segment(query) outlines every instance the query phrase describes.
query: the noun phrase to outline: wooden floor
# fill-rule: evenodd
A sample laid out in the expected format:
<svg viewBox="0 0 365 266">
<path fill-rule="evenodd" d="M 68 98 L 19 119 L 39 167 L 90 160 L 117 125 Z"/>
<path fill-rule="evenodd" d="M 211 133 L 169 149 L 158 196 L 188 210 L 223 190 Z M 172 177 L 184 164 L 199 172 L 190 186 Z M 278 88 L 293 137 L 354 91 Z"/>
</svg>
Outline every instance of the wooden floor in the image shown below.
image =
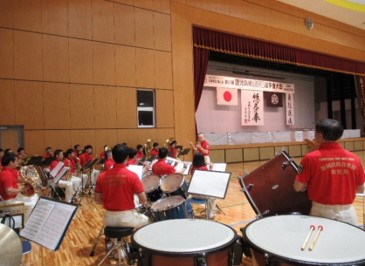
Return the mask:
<svg viewBox="0 0 365 266">
<path fill-rule="evenodd" d="M 70 226 L 59 250 L 55 252 L 50 251 L 36 244 L 32 243 L 32 250 L 29 254 L 23 255 L 22 265 L 33 266 L 48 265 L 57 266 L 96 265 L 102 258 L 105 254 L 104 247 L 104 238 L 100 241 L 96 247 L 94 256 L 89 256 L 95 241 L 102 227 L 102 221 L 103 211 L 101 207 L 95 204 L 90 197 L 83 197 L 77 212 Z M 255 214 L 245 197 L 238 184 L 237 177 L 243 173 L 252 171 L 265 162 L 254 162 L 250 163 L 242 163 L 228 164 L 227 171 L 232 173 L 231 180 L 228 189 L 226 199 L 217 201 L 219 207 L 223 210 L 225 214 L 217 211 L 215 220 L 222 223 L 230 226 L 236 230 L 238 235 L 242 235 L 240 228 L 245 226 L 250 221 L 255 219 Z M 355 202 L 356 209 L 358 216 L 358 223 L 363 225 L 363 202 L 361 197 L 358 197 Z M 252 265 L 250 258 L 243 258 L 241 265 Z M 202 207 L 198 205 L 194 205 L 195 214 L 200 214 Z M 106 260 L 103 265 L 113 265 L 117 264 L 115 260 Z M 365 152 L 358 153 L 364 165 Z M 294 160 L 299 162 L 299 158 Z"/>
</svg>

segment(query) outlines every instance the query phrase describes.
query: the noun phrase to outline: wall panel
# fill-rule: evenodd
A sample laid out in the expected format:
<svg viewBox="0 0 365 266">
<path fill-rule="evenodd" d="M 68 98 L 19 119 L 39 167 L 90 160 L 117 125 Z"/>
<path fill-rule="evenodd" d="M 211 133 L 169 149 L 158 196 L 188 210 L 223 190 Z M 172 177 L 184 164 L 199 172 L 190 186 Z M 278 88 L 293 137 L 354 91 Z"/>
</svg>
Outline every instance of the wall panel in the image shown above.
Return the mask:
<svg viewBox="0 0 365 266">
<path fill-rule="evenodd" d="M 71 107 L 70 102 L 70 91 L 69 84 L 57 83 L 43 83 L 44 93 L 44 129 L 69 129 L 71 124 L 70 111 Z"/>
<path fill-rule="evenodd" d="M 136 86 L 141 88 L 145 87 L 146 88 L 153 88 L 155 84 L 155 66 L 154 51 L 145 49 L 136 49 Z"/>
<path fill-rule="evenodd" d="M 86 39 L 92 39 L 92 34 L 93 30 L 92 25 L 92 9 L 91 0 L 68 0 L 68 34 L 70 37 L 74 37 Z"/>
<path fill-rule="evenodd" d="M 50 0 L 42 0 L 42 32 L 47 33 L 66 36 L 68 33 L 68 22 L 67 24 L 68 18 L 68 0 L 56 0 L 58 1 Z"/>
<path fill-rule="evenodd" d="M 48 81 L 69 82 L 69 60 L 68 62 L 69 55 L 68 42 L 68 38 L 60 37 L 49 35 L 43 35 L 42 43 L 43 57 L 43 79 Z"/>
<path fill-rule="evenodd" d="M 24 147 L 26 150 L 26 152 L 31 154 L 32 155 L 37 156 L 41 156 L 46 152 L 44 152 L 46 147 L 44 135 L 44 131 L 42 130 L 25 130 L 24 133 Z"/>
<path fill-rule="evenodd" d="M 115 56 L 114 45 L 102 43 L 94 42 L 93 45 L 93 70 L 94 84 L 107 85 L 115 85 Z"/>
<path fill-rule="evenodd" d="M 173 92 L 171 91 L 161 90 L 157 90 L 156 93 L 156 122 L 157 128 L 172 127 L 174 126 L 174 115 L 173 100 L 172 102 L 173 96 Z"/>
<path fill-rule="evenodd" d="M 13 32 L 12 30 L 2 29 L 0 27 L 0 59 L 1 57 L 0 64 L 0 77 L 3 78 L 13 78 L 14 76 L 14 49 L 13 36 Z"/>
<path fill-rule="evenodd" d="M 113 3 L 108 1 L 92 0 L 92 9 L 93 15 L 92 19 L 93 25 L 93 39 L 96 40 L 106 42 L 110 42 L 110 43 L 114 42 L 113 19 Z"/>
<path fill-rule="evenodd" d="M 116 84 L 122 86 L 136 86 L 136 50 L 134 47 L 124 46 L 115 46 L 115 56 L 116 78 Z"/>
<path fill-rule="evenodd" d="M 12 28 L 13 21 L 12 17 L 13 1 L 11 0 L 2 0 L 4 1 L 0 1 L 0 27 L 5 27 Z"/>
<path fill-rule="evenodd" d="M 38 80 L 42 80 L 42 35 L 28 32 L 18 31 L 14 31 L 14 72 L 15 78 L 20 79 Z"/>
<path fill-rule="evenodd" d="M 128 146 L 135 148 L 137 144 L 140 144 L 138 136 L 138 130 L 134 129 L 118 129 L 117 132 L 117 143 L 127 143 Z M 143 145 L 145 140 L 142 140 L 144 141 L 140 143 Z"/>
<path fill-rule="evenodd" d="M 163 13 L 170 14 L 170 0 L 153 0 L 153 10 L 155 10 Z"/>
<path fill-rule="evenodd" d="M 135 45 L 139 47 L 149 48 L 153 48 L 154 46 L 153 20 L 153 12 L 148 10 L 137 8 L 135 10 Z M 143 1 L 137 1 L 139 3 Z"/>
<path fill-rule="evenodd" d="M 117 100 L 115 87 L 107 86 L 94 86 L 94 96 L 93 100 L 94 104 L 94 109 L 95 129 L 114 128 L 116 127 L 116 104 Z"/>
<path fill-rule="evenodd" d="M 135 41 L 135 8 L 131 6 L 116 4 L 114 4 L 114 30 L 115 42 L 121 44 L 134 45 Z"/>
<path fill-rule="evenodd" d="M 64 153 L 67 149 L 72 147 L 73 146 L 71 142 L 71 132 L 68 130 L 45 130 L 44 133 L 45 147 L 49 146 L 53 148 L 53 152 L 57 149 L 62 149 Z"/>
<path fill-rule="evenodd" d="M 14 81 L 12 80 L 6 80 L 0 79 L 0 97 L 1 101 L 0 108 L 0 124 L 5 125 L 10 125 L 14 123 L 15 119 L 15 98 Z"/>
<path fill-rule="evenodd" d="M 94 105 L 93 86 L 89 85 L 70 84 L 70 102 L 71 110 L 70 108 L 71 118 L 71 129 L 93 129 L 95 124 L 94 119 Z"/>
<path fill-rule="evenodd" d="M 100 152 L 104 150 L 104 145 L 107 145 L 112 148 L 116 143 L 117 145 L 117 129 L 106 129 L 104 130 L 96 130 L 94 131 L 95 137 L 95 141 L 94 152 L 95 150 L 99 156 L 99 154 Z"/>
<path fill-rule="evenodd" d="M 43 85 L 41 82 L 21 81 L 15 81 L 15 104 L 16 108 L 15 113 L 15 124 L 24 125 L 24 129 L 44 129 L 44 115 L 43 92 Z"/>
<path fill-rule="evenodd" d="M 160 52 L 156 51 L 155 54 L 155 84 L 156 88 L 171 89 L 172 89 L 172 66 L 171 53 L 164 52 Z"/>
<path fill-rule="evenodd" d="M 137 128 L 137 94 L 135 88 L 126 88 L 116 87 L 116 126 L 118 128 Z"/>
<path fill-rule="evenodd" d="M 93 146 L 95 142 L 95 134 L 94 129 L 90 129 L 88 130 L 72 130 L 70 131 L 71 139 L 71 143 L 72 147 L 77 144 L 81 145 L 82 149 L 87 145 L 91 145 Z"/>
<path fill-rule="evenodd" d="M 34 31 L 41 32 L 42 26 L 42 0 L 34 0 L 30 1 L 12 1 L 13 7 L 13 27 L 16 29 L 20 29 Z"/>
<path fill-rule="evenodd" d="M 92 42 L 83 40 L 73 39 L 69 38 L 69 74 L 71 83 L 86 83 L 91 84 L 93 81 L 93 53 Z"/>
<path fill-rule="evenodd" d="M 171 26 L 170 15 L 154 12 L 153 14 L 154 36 L 154 45 L 155 49 L 160 50 L 171 51 Z"/>
</svg>

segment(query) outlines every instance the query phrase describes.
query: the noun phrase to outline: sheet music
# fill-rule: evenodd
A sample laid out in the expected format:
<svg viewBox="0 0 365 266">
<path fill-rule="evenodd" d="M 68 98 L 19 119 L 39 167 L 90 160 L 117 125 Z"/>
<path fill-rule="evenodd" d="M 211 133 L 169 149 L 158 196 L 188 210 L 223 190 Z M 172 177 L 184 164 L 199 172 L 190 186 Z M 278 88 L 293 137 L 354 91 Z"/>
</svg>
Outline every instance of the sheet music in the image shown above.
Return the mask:
<svg viewBox="0 0 365 266">
<path fill-rule="evenodd" d="M 67 174 L 70 169 L 70 167 L 63 167 L 54 178 L 54 183 L 57 184 L 62 177 Z"/>
<path fill-rule="evenodd" d="M 226 170 L 226 165 L 228 164 L 224 163 L 213 163 L 211 167 L 211 170 L 223 172 L 227 171 Z"/>
<path fill-rule="evenodd" d="M 143 166 L 141 165 L 129 165 L 128 164 L 127 169 L 137 174 L 140 180 L 142 179 L 143 175 Z"/>
<path fill-rule="evenodd" d="M 190 182 L 188 190 L 188 194 L 193 194 L 207 196 L 224 199 L 227 191 L 228 186 L 231 173 L 227 172 L 207 171 L 195 170 Z"/>
<path fill-rule="evenodd" d="M 73 216 L 77 208 L 76 206 L 47 199 L 43 198 L 40 198 L 27 221 L 24 228 L 20 233 L 21 236 L 29 240 L 39 244 L 51 250 L 57 250 L 60 245 L 64 235 Z"/>
<path fill-rule="evenodd" d="M 192 164 L 191 162 L 184 162 L 186 161 L 182 162 L 181 161 L 177 163 L 174 167 L 175 171 L 179 173 L 184 169 L 185 170 L 181 173 L 184 175 L 188 175 L 190 172 L 190 168 Z"/>
<path fill-rule="evenodd" d="M 50 173 L 50 174 L 52 177 L 56 177 L 56 176 L 59 172 L 63 166 L 64 164 L 64 163 L 60 161 L 56 166 Z"/>
</svg>

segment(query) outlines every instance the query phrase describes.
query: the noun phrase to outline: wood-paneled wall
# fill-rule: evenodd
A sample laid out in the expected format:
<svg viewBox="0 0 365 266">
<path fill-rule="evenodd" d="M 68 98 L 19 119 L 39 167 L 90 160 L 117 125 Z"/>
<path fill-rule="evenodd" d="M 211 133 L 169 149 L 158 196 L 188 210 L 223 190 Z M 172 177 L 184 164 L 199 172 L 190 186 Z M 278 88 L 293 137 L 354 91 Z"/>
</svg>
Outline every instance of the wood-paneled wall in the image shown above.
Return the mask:
<svg viewBox="0 0 365 266">
<path fill-rule="evenodd" d="M 105 144 L 112 145 L 117 142 L 127 142 L 132 147 L 150 138 L 163 143 L 168 137 L 175 137 L 181 146 L 195 138 L 195 120 L 193 80 L 192 24 L 217 30 L 358 60 L 365 62 L 365 33 L 361 31 L 331 20 L 290 7 L 276 1 L 268 0 L 257 1 L 251 0 L 142 0 L 37 0 L 31 1 L 5 0 L 0 2 L 0 125 L 24 125 L 25 147 L 30 154 L 42 153 L 45 146 L 65 149 L 77 143 L 82 145 L 91 144 L 99 151 Z M 138 88 L 154 89 L 156 93 L 156 129 L 137 129 L 136 92 Z M 315 29 L 308 32 L 303 23 L 305 16 L 311 16 L 315 22 Z"/>
</svg>

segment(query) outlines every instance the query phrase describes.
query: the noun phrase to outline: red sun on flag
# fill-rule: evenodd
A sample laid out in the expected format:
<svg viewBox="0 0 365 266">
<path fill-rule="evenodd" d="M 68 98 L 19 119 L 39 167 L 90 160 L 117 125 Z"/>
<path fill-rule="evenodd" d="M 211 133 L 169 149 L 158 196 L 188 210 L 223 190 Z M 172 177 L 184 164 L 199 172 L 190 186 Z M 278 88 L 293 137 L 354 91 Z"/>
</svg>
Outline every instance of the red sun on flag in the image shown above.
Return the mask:
<svg viewBox="0 0 365 266">
<path fill-rule="evenodd" d="M 232 95 L 229 91 L 225 91 L 223 94 L 223 99 L 228 102 L 230 102 L 232 99 Z"/>
<path fill-rule="evenodd" d="M 216 88 L 217 94 L 217 105 L 238 105 L 238 102 L 237 89 L 225 88 L 218 87 Z"/>
</svg>

